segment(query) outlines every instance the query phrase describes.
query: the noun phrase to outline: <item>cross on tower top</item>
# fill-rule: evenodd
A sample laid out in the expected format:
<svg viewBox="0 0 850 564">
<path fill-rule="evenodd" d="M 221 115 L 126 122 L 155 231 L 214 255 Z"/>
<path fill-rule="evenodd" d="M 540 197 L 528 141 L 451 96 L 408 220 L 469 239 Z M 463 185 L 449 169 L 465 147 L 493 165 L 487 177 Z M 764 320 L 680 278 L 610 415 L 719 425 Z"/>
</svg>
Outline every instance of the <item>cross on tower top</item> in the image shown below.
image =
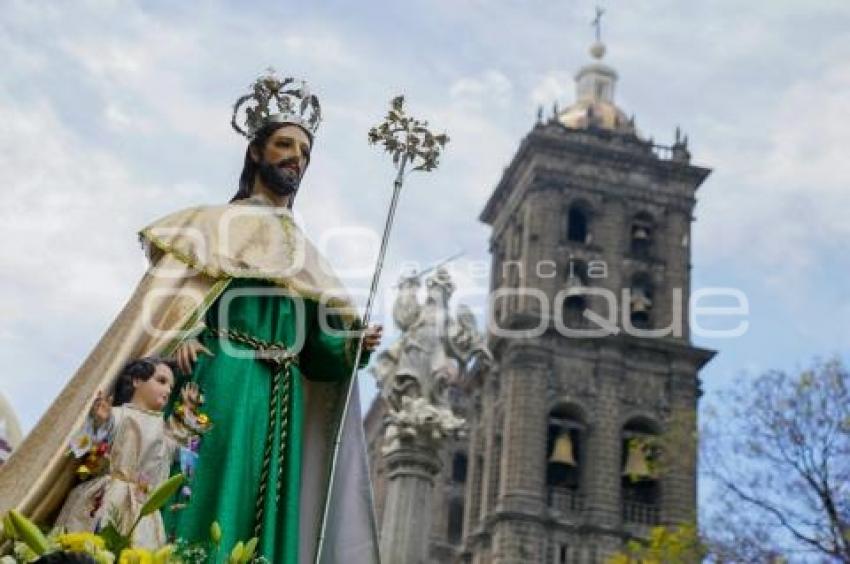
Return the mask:
<svg viewBox="0 0 850 564">
<path fill-rule="evenodd" d="M 596 6 L 596 18 L 590 23 L 595 27 L 596 41 L 601 43 L 601 20 L 605 10 L 598 6 Z"/>
</svg>

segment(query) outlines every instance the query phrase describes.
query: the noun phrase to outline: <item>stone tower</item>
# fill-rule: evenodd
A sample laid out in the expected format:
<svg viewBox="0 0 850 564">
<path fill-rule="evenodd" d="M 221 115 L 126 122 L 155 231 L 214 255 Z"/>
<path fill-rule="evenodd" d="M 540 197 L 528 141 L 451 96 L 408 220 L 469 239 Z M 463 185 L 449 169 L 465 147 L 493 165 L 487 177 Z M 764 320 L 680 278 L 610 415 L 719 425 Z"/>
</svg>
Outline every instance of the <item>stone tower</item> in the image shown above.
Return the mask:
<svg viewBox="0 0 850 564">
<path fill-rule="evenodd" d="M 696 191 L 711 171 L 691 164 L 686 140 L 677 129 L 674 144 L 663 147 L 640 135 L 631 119 L 614 104 L 617 72 L 602 62 L 606 49 L 598 40 L 590 50 L 595 60 L 576 73 L 576 103 L 538 123 L 523 141 L 479 218 L 493 228 L 490 243 L 492 263 L 489 341 L 497 369 L 482 379 L 468 383 L 468 446 L 462 561 L 480 564 L 541 562 L 557 564 L 602 562 L 628 538 L 645 536 L 651 526 L 693 520 L 696 514 L 696 452 L 693 437 L 699 388 L 698 371 L 715 353 L 691 345 L 688 324 L 691 258 L 691 233 Z"/>
</svg>

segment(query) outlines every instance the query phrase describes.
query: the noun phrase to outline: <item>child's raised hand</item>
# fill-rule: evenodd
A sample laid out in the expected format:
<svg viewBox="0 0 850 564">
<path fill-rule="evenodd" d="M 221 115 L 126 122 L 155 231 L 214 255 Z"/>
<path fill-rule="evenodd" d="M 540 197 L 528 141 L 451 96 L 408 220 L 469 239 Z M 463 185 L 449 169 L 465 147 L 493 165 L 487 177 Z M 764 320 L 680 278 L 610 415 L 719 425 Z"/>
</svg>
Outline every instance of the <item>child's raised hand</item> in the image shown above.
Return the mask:
<svg viewBox="0 0 850 564">
<path fill-rule="evenodd" d="M 99 390 L 96 395 L 96 397 L 91 409 L 90 414 L 95 420 L 98 425 L 106 423 L 110 418 L 113 399 L 111 395 L 104 398 L 103 392 Z"/>
</svg>

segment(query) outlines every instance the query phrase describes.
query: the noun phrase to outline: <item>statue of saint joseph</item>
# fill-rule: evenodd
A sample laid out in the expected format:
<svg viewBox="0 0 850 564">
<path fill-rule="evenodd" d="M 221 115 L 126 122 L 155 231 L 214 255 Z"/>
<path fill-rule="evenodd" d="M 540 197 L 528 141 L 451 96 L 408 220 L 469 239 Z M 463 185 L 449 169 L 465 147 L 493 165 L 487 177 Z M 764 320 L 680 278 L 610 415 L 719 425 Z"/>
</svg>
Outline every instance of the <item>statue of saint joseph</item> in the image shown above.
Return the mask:
<svg viewBox="0 0 850 564">
<path fill-rule="evenodd" d="M 163 515 L 169 533 L 192 542 L 208 538 L 212 522 L 221 524 L 223 548 L 257 535 L 260 553 L 273 563 L 376 563 L 377 545 L 357 388 L 353 390 L 349 410 L 343 408 L 360 337 L 356 311 L 331 268 L 292 219 L 291 208 L 310 155 L 320 116 L 319 102 L 302 83 L 268 74 L 257 80 L 251 93 L 237 100 L 231 125 L 250 140 L 237 193 L 228 205 L 194 207 L 174 213 L 141 230 L 140 237 L 151 264 L 124 308 L 46 413 L 0 471 L 0 515 L 13 508 L 48 527 L 74 483 L 74 462 L 67 454 L 69 439 L 83 422 L 97 391 L 105 391 L 125 363 L 133 359 L 153 355 L 175 358 L 184 376 L 202 387 L 212 428 L 202 439 L 191 484 L 191 496 L 183 509 Z M 361 367 L 380 341 L 381 326 L 365 329 Z M 337 436 L 342 443 L 335 457 L 333 443 Z M 238 125 L 240 106 L 244 108 L 244 126 Z"/>
</svg>

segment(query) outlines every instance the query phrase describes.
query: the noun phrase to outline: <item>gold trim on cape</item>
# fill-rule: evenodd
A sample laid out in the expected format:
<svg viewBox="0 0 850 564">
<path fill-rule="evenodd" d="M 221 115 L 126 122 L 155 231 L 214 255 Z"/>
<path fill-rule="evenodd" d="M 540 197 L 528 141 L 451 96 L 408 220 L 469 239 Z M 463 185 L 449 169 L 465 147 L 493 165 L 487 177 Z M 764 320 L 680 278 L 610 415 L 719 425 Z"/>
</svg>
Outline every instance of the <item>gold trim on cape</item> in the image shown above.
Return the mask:
<svg viewBox="0 0 850 564">
<path fill-rule="evenodd" d="M 248 205 L 250 213 L 232 212 L 239 205 L 192 208 L 172 214 L 140 231 L 152 264 L 115 320 L 24 441 L 0 469 L 0 515 L 14 508 L 38 523 L 51 523 L 75 482 L 74 461 L 67 453 L 71 436 L 82 425 L 97 391 L 106 389 L 129 360 L 152 355 L 169 355 L 183 339 L 195 335 L 206 311 L 235 277 L 261 277 L 310 299 L 323 299 L 332 307 L 345 308 L 337 313 L 353 325 L 356 321 L 355 311 L 334 273 L 289 217 L 269 212 L 268 206 Z M 345 421 L 341 421 L 343 383 L 304 380 L 304 444 L 310 444 L 303 457 L 300 537 L 303 548 L 303 562 L 336 560 L 334 555 L 347 554 L 351 564 L 370 564 L 378 560 L 364 437 L 356 388 Z M 341 490 L 329 532 L 325 555 L 315 554 L 317 533 L 323 519 L 323 501 L 330 490 Z M 333 460 L 333 435 L 340 424 L 348 447 L 340 451 L 340 460 Z M 327 480 L 327 469 L 335 463 L 350 469 L 330 485 Z M 222 221 L 230 232 L 222 237 Z M 220 245 L 224 237 L 229 245 Z"/>
</svg>

